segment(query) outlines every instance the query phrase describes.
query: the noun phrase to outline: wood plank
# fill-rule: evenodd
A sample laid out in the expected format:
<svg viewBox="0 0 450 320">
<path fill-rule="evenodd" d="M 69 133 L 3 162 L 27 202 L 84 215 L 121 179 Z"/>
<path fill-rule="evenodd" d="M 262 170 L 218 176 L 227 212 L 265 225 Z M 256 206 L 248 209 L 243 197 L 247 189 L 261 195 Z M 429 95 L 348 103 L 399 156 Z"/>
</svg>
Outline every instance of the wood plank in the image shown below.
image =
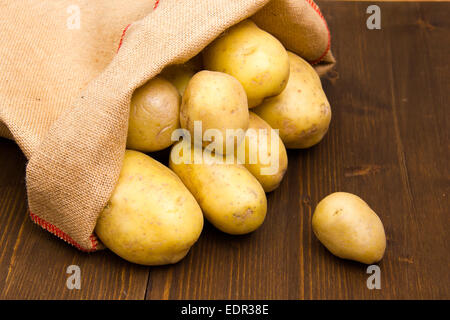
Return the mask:
<svg viewBox="0 0 450 320">
<path fill-rule="evenodd" d="M 26 160 L 17 146 L 5 139 L 0 139 L 0 289 L 0 299 L 144 299 L 148 277 L 148 268 L 130 264 L 116 256 L 107 250 L 91 254 L 81 252 L 60 240 L 33 223 L 28 216 L 24 176 Z M 76 265 L 80 267 L 81 275 L 81 290 L 69 290 L 66 285 L 67 278 L 71 276 L 65 272 L 70 265 Z"/>
<path fill-rule="evenodd" d="M 449 149 L 450 144 L 449 133 L 450 114 L 448 104 L 450 100 L 450 67 L 448 60 L 450 53 L 450 22 L 448 18 L 450 13 L 450 4 L 440 10 L 421 4 L 409 7 L 411 16 L 415 16 L 416 20 L 408 19 L 403 15 L 398 16 L 395 24 L 404 26 L 395 38 L 391 36 L 389 49 L 392 58 L 391 89 L 394 93 L 392 103 L 396 117 L 396 131 L 402 142 L 401 148 L 403 152 L 402 165 L 407 171 L 408 195 L 412 200 L 413 210 L 409 219 L 409 235 L 405 235 L 405 241 L 411 241 L 414 246 L 410 252 L 405 252 L 406 263 L 415 264 L 418 271 L 417 290 L 421 293 L 420 297 L 448 298 L 448 286 L 450 282 L 449 265 L 450 243 L 448 233 L 450 229 L 449 202 L 450 186 Z M 414 34 L 408 31 L 413 28 L 417 31 Z M 401 48 L 415 48 L 412 50 L 405 50 Z"/>
</svg>

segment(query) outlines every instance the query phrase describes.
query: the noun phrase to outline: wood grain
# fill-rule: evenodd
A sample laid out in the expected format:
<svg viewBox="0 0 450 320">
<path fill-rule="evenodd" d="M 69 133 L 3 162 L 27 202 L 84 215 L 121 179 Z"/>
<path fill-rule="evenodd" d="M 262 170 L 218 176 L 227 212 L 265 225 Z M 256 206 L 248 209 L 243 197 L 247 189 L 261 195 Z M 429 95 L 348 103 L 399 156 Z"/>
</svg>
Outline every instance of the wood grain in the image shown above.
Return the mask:
<svg viewBox="0 0 450 320">
<path fill-rule="evenodd" d="M 449 153 L 449 108 L 450 69 L 447 60 L 450 52 L 449 21 L 450 5 L 446 3 L 378 3 L 382 13 L 382 30 L 367 30 L 365 24 L 367 3 L 318 1 L 332 31 L 332 47 L 339 64 L 323 81 L 325 91 L 332 105 L 333 117 L 329 133 L 319 145 L 309 150 L 289 150 L 289 170 L 279 189 L 267 195 L 269 207 L 266 223 L 253 234 L 238 237 L 226 235 L 206 224 L 200 239 L 185 259 L 176 265 L 150 268 L 127 263 L 107 250 L 91 254 L 81 253 L 33 224 L 27 214 L 24 172 L 26 161 L 19 149 L 10 141 L 0 139 L 0 298 L 7 299 L 332 299 L 449 299 L 449 201 L 450 175 L 448 163 Z M 311 217 L 315 206 L 321 198 L 334 191 L 346 191 L 362 196 L 379 215 L 384 223 L 388 240 L 386 254 L 380 265 L 382 290 L 368 290 L 366 284 L 366 266 L 334 257 L 318 241 L 311 231 Z M 81 267 L 82 290 L 69 290 L 66 286 L 66 268 L 73 264 Z M 159 159 L 167 158 L 167 153 L 160 153 Z"/>
</svg>

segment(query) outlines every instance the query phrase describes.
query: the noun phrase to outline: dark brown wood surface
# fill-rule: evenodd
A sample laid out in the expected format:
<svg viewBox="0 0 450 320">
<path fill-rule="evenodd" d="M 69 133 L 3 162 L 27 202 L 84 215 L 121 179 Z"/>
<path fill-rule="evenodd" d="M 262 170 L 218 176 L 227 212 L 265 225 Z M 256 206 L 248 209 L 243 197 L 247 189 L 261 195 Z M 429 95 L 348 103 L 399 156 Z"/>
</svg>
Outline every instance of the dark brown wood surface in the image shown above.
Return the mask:
<svg viewBox="0 0 450 320">
<path fill-rule="evenodd" d="M 449 168 L 449 106 L 450 72 L 449 68 L 450 40 L 450 3 L 381 3 L 382 30 L 367 30 L 366 23 L 368 3 L 321 1 L 320 5 L 332 32 L 332 49 L 339 63 L 323 81 L 325 91 L 332 105 L 333 117 L 329 133 L 319 145 L 307 150 L 289 151 L 289 170 L 280 188 L 268 195 L 269 208 L 266 222 L 259 230 L 247 236 L 228 236 L 206 224 L 201 238 L 184 260 L 176 265 L 160 267 L 144 267 L 127 263 L 107 250 L 91 254 L 81 253 L 32 223 L 28 216 L 24 172 L 26 160 L 17 146 L 5 139 L 0 139 L 0 298 L 5 299 L 318 299 L 450 299 L 450 267 L 449 210 L 450 175 Z M 367 289 L 367 266 L 333 257 L 318 241 L 311 231 L 311 216 L 318 201 L 333 191 L 347 191 L 361 196 L 381 217 L 387 233 L 387 252 L 381 263 L 381 290 Z M 81 290 L 69 290 L 66 286 L 68 265 L 79 265 L 81 270 Z"/>
</svg>

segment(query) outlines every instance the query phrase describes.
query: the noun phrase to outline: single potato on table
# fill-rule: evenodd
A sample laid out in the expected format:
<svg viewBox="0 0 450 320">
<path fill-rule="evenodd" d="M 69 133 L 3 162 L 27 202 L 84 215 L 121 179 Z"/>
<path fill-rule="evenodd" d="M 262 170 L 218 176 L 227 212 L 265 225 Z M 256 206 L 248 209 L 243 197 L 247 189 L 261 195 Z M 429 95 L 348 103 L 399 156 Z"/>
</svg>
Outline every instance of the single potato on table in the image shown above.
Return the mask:
<svg viewBox="0 0 450 320">
<path fill-rule="evenodd" d="M 190 142 L 180 141 L 172 147 L 169 166 L 181 179 L 197 200 L 207 220 L 220 230 L 227 233 L 236 235 L 249 233 L 259 228 L 265 219 L 267 208 L 267 200 L 263 188 L 259 183 L 243 165 L 237 164 L 236 158 L 231 164 L 215 162 L 219 159 L 223 159 L 221 154 L 203 158 L 202 149 L 193 147 Z M 202 159 L 200 163 L 195 163 L 195 158 Z"/>
<path fill-rule="evenodd" d="M 95 231 L 100 240 L 112 251 L 123 258 L 131 262 L 144 265 L 160 265 L 176 263 L 184 257 L 199 237 L 203 227 L 203 217 L 200 207 L 192 195 L 177 176 L 168 168 L 141 152 L 127 150 L 124 157 L 123 166 L 116 186 L 107 205 L 99 216 Z"/>
<path fill-rule="evenodd" d="M 290 64 L 290 77 L 286 88 L 281 94 L 264 100 L 262 104 L 252 110 L 269 124 L 273 129 L 279 129 L 279 134 L 287 149 L 308 148 L 320 142 L 328 130 L 331 119 L 331 110 L 330 105 L 321 85 L 320 79 L 312 66 L 307 62 L 293 53 L 288 52 Z"/>
<path fill-rule="evenodd" d="M 289 76 L 289 61 L 287 53 L 284 47 L 275 37 L 263 30 L 257 27 L 253 21 L 249 20 L 244 20 L 226 31 L 203 51 L 203 60 L 205 68 L 209 70 L 224 72 L 233 76 L 241 82 L 247 94 L 249 108 L 253 107 L 261 103 L 264 98 L 280 94 L 286 86 Z"/>
<path fill-rule="evenodd" d="M 249 127 L 246 133 L 245 139 L 238 148 L 238 157 L 241 162 L 247 169 L 260 183 L 266 192 L 270 192 L 277 188 L 281 182 L 287 169 L 288 163 L 287 153 L 283 143 L 277 133 L 262 119 L 252 112 L 249 112 Z"/>
<path fill-rule="evenodd" d="M 245 92 L 241 84 L 236 79 L 229 75 L 224 73 L 204 70 L 194 75 L 189 82 L 182 99 L 180 118 L 181 127 L 188 130 L 193 138 L 194 135 L 195 122 L 200 123 L 202 128 L 202 138 L 205 138 L 205 132 L 207 131 L 218 134 L 201 140 L 204 147 L 208 146 L 211 142 L 210 140 L 221 139 L 221 141 L 215 141 L 220 145 L 222 153 L 234 151 L 233 147 L 227 150 L 226 145 L 227 130 L 240 130 L 241 134 L 237 136 L 237 140 L 233 138 L 231 146 L 236 146 L 240 144 L 244 137 L 249 124 L 249 114 L 247 100 Z"/>
<path fill-rule="evenodd" d="M 381 260 L 384 254 L 386 246 L 386 239 L 383 224 L 375 212 L 360 198 L 353 194 L 342 192 L 336 192 L 322 199 L 317 206 L 313 215 L 312 222 L 313 231 L 322 244 L 332 253 L 341 258 L 353 260 L 367 264 L 372 264 Z"/>
<path fill-rule="evenodd" d="M 168 81 L 160 77 L 155 77 L 134 92 L 131 100 L 127 141 L 127 148 L 144 152 L 152 152 L 161 150 L 170 146 L 173 142 L 171 139 L 172 132 L 179 127 L 179 114 L 181 98 L 176 88 Z"/>
</svg>

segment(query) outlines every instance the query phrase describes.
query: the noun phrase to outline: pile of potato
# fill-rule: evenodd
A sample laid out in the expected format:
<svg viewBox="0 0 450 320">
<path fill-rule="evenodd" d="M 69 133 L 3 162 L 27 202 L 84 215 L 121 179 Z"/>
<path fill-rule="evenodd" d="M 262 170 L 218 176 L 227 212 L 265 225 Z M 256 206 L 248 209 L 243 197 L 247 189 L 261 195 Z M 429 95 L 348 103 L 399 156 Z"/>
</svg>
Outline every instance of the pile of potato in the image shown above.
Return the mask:
<svg viewBox="0 0 450 320">
<path fill-rule="evenodd" d="M 205 218 L 218 229 L 229 234 L 245 234 L 256 230 L 264 221 L 267 209 L 266 193 L 278 188 L 287 169 L 288 161 L 286 148 L 308 148 L 318 143 L 327 132 L 331 118 L 330 106 L 318 76 L 311 65 L 293 53 L 287 51 L 275 37 L 257 27 L 251 20 L 245 20 L 226 31 L 199 54 L 185 64 L 168 66 L 160 74 L 136 90 L 131 98 L 127 147 L 118 183 L 108 203 L 99 217 L 95 232 L 107 247 L 126 260 L 145 265 L 158 265 L 174 263 L 182 259 L 200 236 Z M 368 208 L 351 206 L 347 200 L 357 201 L 346 194 L 335 194 L 334 198 L 324 199 L 318 207 L 313 220 L 313 227 L 319 239 L 336 255 L 368 263 L 380 260 L 384 252 L 384 229 L 377 216 Z M 145 154 L 162 150 L 171 147 L 169 168 Z M 237 134 L 228 139 L 227 133 L 231 130 Z M 354 238 L 358 230 L 360 238 Z"/>
</svg>

